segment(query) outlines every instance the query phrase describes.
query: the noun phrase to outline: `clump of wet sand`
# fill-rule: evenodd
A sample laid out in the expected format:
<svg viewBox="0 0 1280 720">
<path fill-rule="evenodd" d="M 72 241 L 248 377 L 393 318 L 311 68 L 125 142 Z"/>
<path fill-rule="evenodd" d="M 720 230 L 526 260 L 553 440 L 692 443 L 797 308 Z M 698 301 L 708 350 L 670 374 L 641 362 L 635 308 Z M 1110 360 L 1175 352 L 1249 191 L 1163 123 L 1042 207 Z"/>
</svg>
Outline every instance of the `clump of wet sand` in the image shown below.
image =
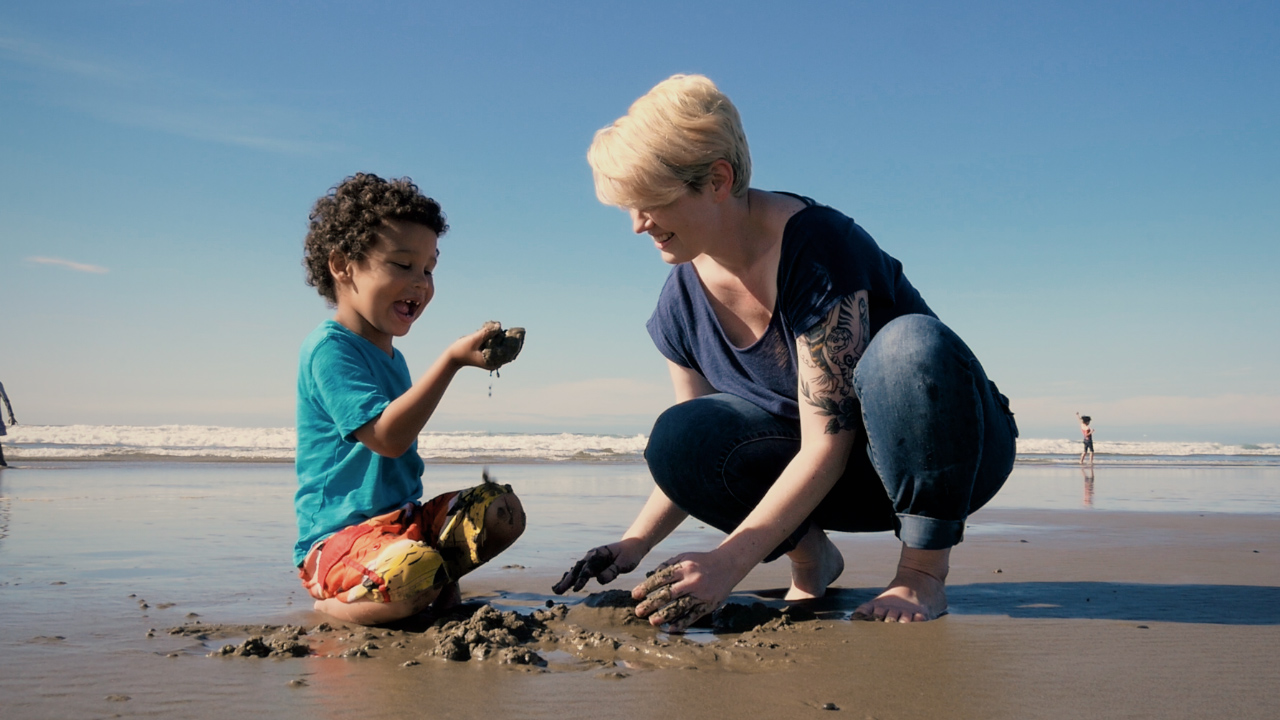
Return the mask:
<svg viewBox="0 0 1280 720">
<path fill-rule="evenodd" d="M 282 631 L 269 636 L 257 635 L 248 638 L 238 645 L 228 644 L 210 654 L 212 656 L 238 655 L 244 657 L 301 657 L 309 655 L 311 651 L 310 646 L 300 641 L 297 632 L 290 632 L 290 628 L 284 628 Z"/>
<path fill-rule="evenodd" d="M 447 621 L 438 631 L 439 639 L 431 655 L 453 661 L 482 660 L 492 658 L 501 664 L 511 664 L 545 666 L 546 661 L 526 645 L 536 639 L 547 639 L 551 633 L 544 623 L 558 614 L 548 610 L 541 610 L 526 616 L 513 611 L 501 612 L 488 605 L 483 605 L 466 619 Z"/>
<path fill-rule="evenodd" d="M 423 615 L 383 628 L 369 628 L 326 622 L 309 629 L 290 625 L 214 625 L 195 620 L 165 631 L 171 636 L 190 637 L 209 657 L 270 658 L 328 657 L 349 658 L 381 658 L 409 668 L 428 662 L 482 662 L 523 667 L 532 671 L 578 670 L 596 668 L 739 667 L 763 669 L 787 661 L 795 643 L 782 635 L 802 629 L 802 623 L 816 620 L 813 613 L 789 607 L 780 609 L 758 602 L 747 605 L 731 602 L 698 624 L 716 635 L 712 641 L 665 634 L 634 614 L 635 602 L 626 591 L 613 590 L 593 594 L 573 606 L 557 604 L 528 613 L 503 611 L 483 603 L 466 603 L 438 616 Z M 239 640 L 218 646 L 221 640 Z"/>
</svg>

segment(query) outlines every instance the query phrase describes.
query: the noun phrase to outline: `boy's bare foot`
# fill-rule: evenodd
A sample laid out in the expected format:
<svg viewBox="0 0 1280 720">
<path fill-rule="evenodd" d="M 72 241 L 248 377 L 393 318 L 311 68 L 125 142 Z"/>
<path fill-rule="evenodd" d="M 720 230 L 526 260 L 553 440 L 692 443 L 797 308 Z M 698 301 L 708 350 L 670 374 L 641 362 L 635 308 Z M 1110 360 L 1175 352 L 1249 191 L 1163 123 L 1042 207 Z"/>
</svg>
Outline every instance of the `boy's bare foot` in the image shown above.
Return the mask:
<svg viewBox="0 0 1280 720">
<path fill-rule="evenodd" d="M 481 559 L 486 562 L 496 556 L 515 542 L 523 533 L 528 522 L 521 501 L 514 493 L 506 493 L 496 498 L 485 512 L 484 538 L 479 549 Z"/>
<path fill-rule="evenodd" d="M 337 598 L 330 598 L 316 601 L 313 606 L 314 610 L 327 614 L 339 620 L 366 626 L 379 625 L 410 617 L 424 610 L 443 593 L 440 588 L 432 588 L 416 598 L 383 603 L 365 599 L 346 604 Z M 450 586 L 457 593 L 456 583 Z"/>
<path fill-rule="evenodd" d="M 818 598 L 824 595 L 829 585 L 841 575 L 844 569 L 844 561 L 841 553 L 822 530 L 816 526 L 811 526 L 809 531 L 796 548 L 787 554 L 791 562 L 792 585 L 784 597 L 786 601 L 794 601 Z"/>
<path fill-rule="evenodd" d="M 440 590 L 439 594 L 430 605 L 432 610 L 438 612 L 444 612 L 460 605 L 462 601 L 459 586 L 457 582 L 452 582 L 444 586 Z"/>
<path fill-rule="evenodd" d="M 945 582 L 949 566 L 950 548 L 942 550 L 922 550 L 908 548 L 904 545 L 896 574 L 885 591 L 872 600 L 859 606 L 854 613 L 855 618 L 877 621 L 906 623 L 933 620 L 945 613 L 947 606 Z"/>
</svg>

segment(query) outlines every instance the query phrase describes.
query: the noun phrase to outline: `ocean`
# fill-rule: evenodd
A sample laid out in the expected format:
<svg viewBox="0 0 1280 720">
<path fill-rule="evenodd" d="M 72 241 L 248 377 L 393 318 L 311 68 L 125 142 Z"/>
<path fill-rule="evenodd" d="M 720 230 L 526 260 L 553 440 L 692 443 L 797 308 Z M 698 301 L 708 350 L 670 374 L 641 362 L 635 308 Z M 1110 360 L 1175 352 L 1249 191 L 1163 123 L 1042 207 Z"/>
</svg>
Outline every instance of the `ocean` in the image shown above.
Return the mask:
<svg viewBox="0 0 1280 720">
<path fill-rule="evenodd" d="M 682 715 L 681 711 L 643 703 L 669 696 L 674 677 L 702 698 L 708 678 L 722 684 L 735 676 L 716 670 L 670 675 L 590 664 L 562 673 L 526 674 L 497 664 L 454 663 L 423 656 L 413 667 L 388 660 L 396 650 L 385 635 L 376 637 L 374 658 L 316 657 L 295 661 L 204 657 L 228 640 L 171 632 L 189 626 L 257 628 L 285 623 L 315 627 L 320 620 L 290 563 L 295 540 L 293 434 L 289 428 L 19 426 L 2 440 L 12 469 L 0 471 L 0 707 L 4 718 L 142 716 L 182 719 L 263 714 L 298 719 L 355 713 L 375 718 L 418 703 L 453 717 L 600 717 L 598 695 L 627 692 L 639 714 Z M 1021 443 L 1021 460 L 997 496 L 970 517 L 952 566 L 952 620 L 914 630 L 829 625 L 805 637 L 794 668 L 797 687 L 807 687 L 816 638 L 850 632 L 854 651 L 887 657 L 896 668 L 933 655 L 891 650 L 926 646 L 978 676 L 971 684 L 1014 698 L 1029 680 L 1009 675 L 1026 664 L 1065 657 L 1066 665 L 1037 665 L 1044 677 L 1075 677 L 1082 666 L 1096 670 L 1088 687 L 1112 687 L 1109 679 L 1162 663 L 1170 684 L 1195 677 L 1233 711 L 1275 664 L 1274 615 L 1252 609 L 1274 594 L 1275 516 L 1280 515 L 1280 448 L 1186 443 L 1102 444 L 1096 468 L 1080 467 L 1076 442 L 1032 439 Z M 530 522 L 517 544 L 463 580 L 464 597 L 520 613 L 585 596 L 553 596 L 550 586 L 589 549 L 622 536 L 654 487 L 642 459 L 643 435 L 424 433 L 418 449 L 430 461 L 423 477 L 425 497 L 478 484 L 483 469 L 518 492 Z M 847 597 L 871 597 L 891 573 L 899 547 L 892 533 L 833 534 L 850 564 L 838 584 Z M 611 586 L 628 590 L 643 571 L 676 554 L 714 549 L 724 533 L 690 518 L 653 550 L 636 573 Z M 744 582 L 739 602 L 752 602 L 757 590 L 785 587 L 786 563 L 760 565 Z M 1216 677 L 1180 658 L 1205 656 Z M 480 706 L 493 698 L 518 698 L 505 705 Z M 774 672 L 738 676 L 755 684 Z M 375 636 L 352 633 L 346 639 L 363 644 Z M 787 698 L 793 716 L 802 699 Z M 572 659 L 558 649 L 556 663 Z M 830 687 L 848 687 L 842 675 Z"/>
<path fill-rule="evenodd" d="M 133 460 L 202 461 L 219 460 L 292 462 L 296 436 L 293 428 L 248 428 L 190 425 L 134 426 L 82 425 L 53 426 L 17 425 L 2 440 L 8 460 Z M 568 433 L 423 432 L 418 439 L 418 451 L 427 463 L 640 463 L 648 436 Z M 1280 443 L 1230 445 L 1212 442 L 1145 442 L 1099 441 L 1095 443 L 1097 463 L 1115 466 L 1280 466 Z M 1075 464 L 1080 454 L 1080 442 L 1075 439 L 1023 438 L 1018 441 L 1018 462 L 1025 464 Z"/>
</svg>

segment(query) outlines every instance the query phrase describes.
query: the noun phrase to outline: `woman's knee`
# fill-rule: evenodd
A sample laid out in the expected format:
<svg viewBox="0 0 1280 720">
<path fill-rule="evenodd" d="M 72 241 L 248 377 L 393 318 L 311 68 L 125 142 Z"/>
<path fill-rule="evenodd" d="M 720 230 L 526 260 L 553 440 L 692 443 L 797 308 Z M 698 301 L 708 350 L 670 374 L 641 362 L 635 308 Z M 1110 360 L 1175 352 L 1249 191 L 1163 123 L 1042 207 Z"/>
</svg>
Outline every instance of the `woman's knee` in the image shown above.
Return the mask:
<svg viewBox="0 0 1280 720">
<path fill-rule="evenodd" d="M 690 400 L 670 407 L 659 416 L 650 434 L 644 455 L 655 480 L 665 491 L 675 476 L 687 474 L 705 455 L 702 451 L 717 428 L 724 427 L 723 418 L 718 417 L 724 413 L 723 403 L 715 396 L 707 396 Z"/>
<path fill-rule="evenodd" d="M 855 369 L 855 386 L 864 409 L 880 400 L 895 402 L 920 391 L 926 392 L 931 402 L 938 401 L 939 389 L 951 389 L 972 400 L 975 383 L 982 374 L 980 366 L 967 346 L 951 329 L 934 317 L 922 315 L 907 315 L 891 321 L 875 337 Z"/>
<path fill-rule="evenodd" d="M 670 500 L 683 510 L 717 527 L 735 526 L 764 494 L 799 448 L 798 422 L 777 417 L 746 400 L 729 394 L 715 394 L 688 401 L 670 408 L 660 416 L 651 435 L 645 455 L 654 481 Z"/>
<path fill-rule="evenodd" d="M 708 477 L 715 474 L 718 461 L 741 439 L 773 426 L 777 421 L 764 410 L 741 398 L 727 394 L 714 394 L 693 399 L 670 407 L 659 416 L 651 433 L 645 453 L 645 457 L 655 481 L 666 491 L 670 485 L 683 485 L 689 477 Z"/>
<path fill-rule="evenodd" d="M 687 445 L 690 438 L 708 429 L 708 422 L 715 422 L 717 416 L 723 413 L 728 402 L 726 397 L 719 395 L 712 395 L 692 399 L 669 407 L 659 415 L 651 432 L 646 452 L 652 451 L 664 454 Z"/>
<path fill-rule="evenodd" d="M 917 376 L 937 364 L 966 359 L 972 355 L 968 348 L 954 332 L 938 319 L 927 315 L 914 314 L 899 317 L 885 325 L 873 339 L 858 366 L 859 374 L 902 375 Z"/>
</svg>

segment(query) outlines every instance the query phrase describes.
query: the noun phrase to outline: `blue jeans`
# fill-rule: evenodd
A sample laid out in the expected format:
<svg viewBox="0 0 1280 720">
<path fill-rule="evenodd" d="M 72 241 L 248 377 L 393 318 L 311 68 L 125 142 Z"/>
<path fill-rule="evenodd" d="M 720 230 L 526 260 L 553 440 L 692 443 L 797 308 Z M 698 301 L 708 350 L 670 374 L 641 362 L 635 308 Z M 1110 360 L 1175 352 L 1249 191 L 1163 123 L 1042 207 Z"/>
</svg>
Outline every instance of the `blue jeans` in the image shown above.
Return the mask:
<svg viewBox="0 0 1280 720">
<path fill-rule="evenodd" d="M 962 541 L 966 517 L 991 499 L 1009 476 L 1015 459 L 1017 429 L 1006 399 L 986 377 L 981 365 L 960 338 L 936 318 L 910 314 L 891 321 L 873 339 L 855 369 L 854 385 L 864 423 L 840 480 L 804 522 L 766 559 L 771 560 L 794 548 L 813 523 L 825 530 L 856 532 L 894 531 L 909 548 L 946 549 Z M 659 416 L 644 454 L 656 483 L 679 508 L 726 533 L 734 530 L 759 502 L 800 448 L 799 420 L 776 416 L 735 395 L 713 394 L 675 405 Z"/>
</svg>

